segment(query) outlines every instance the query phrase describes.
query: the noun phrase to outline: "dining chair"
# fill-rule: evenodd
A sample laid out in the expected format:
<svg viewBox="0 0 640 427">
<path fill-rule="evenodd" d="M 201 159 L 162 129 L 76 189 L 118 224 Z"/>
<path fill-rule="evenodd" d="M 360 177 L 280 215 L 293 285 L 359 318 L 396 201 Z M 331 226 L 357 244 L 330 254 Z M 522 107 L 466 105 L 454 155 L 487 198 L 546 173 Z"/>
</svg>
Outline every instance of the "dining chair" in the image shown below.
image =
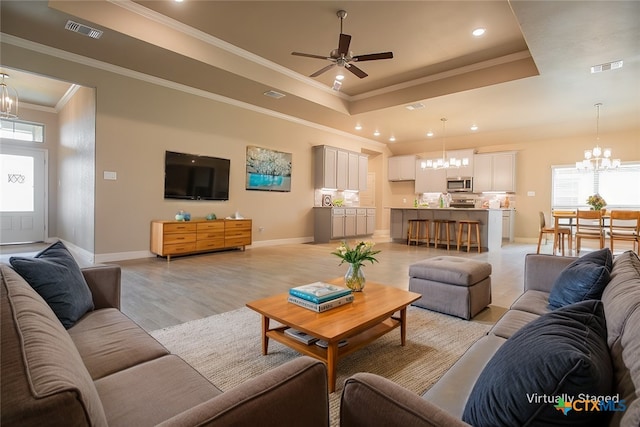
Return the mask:
<svg viewBox="0 0 640 427">
<path fill-rule="evenodd" d="M 633 242 L 633 249 L 636 253 L 640 253 L 640 211 L 611 210 L 610 213 L 609 228 L 608 232 L 610 240 L 610 247 L 612 254 L 614 250 L 614 241 L 629 241 Z"/>
<path fill-rule="evenodd" d="M 572 252 L 573 230 L 574 225 L 573 221 L 576 217 L 576 210 L 552 210 L 552 215 L 554 219 L 554 254 L 560 249 L 562 256 L 565 256 L 565 250 L 564 239 L 566 236 L 568 243 L 568 250 L 570 255 Z M 566 223 L 561 223 L 562 218 L 569 221 Z"/>
<path fill-rule="evenodd" d="M 537 254 L 541 253 L 540 252 L 541 243 L 543 235 L 552 234 L 554 237 L 554 243 L 553 254 L 556 250 L 556 246 L 561 246 L 562 250 L 562 254 L 564 255 L 564 236 L 570 236 L 570 228 L 560 228 L 556 231 L 555 226 L 547 226 L 545 214 L 541 210 L 539 213 L 539 235 L 537 249 Z M 561 236 L 555 236 L 557 232 Z M 560 237 L 560 239 L 556 238 Z"/>
<path fill-rule="evenodd" d="M 602 210 L 577 210 L 576 233 L 575 235 L 576 239 L 576 254 L 579 254 L 581 245 L 581 239 L 593 239 L 599 241 L 599 249 L 604 248 L 604 229 L 602 221 Z"/>
</svg>

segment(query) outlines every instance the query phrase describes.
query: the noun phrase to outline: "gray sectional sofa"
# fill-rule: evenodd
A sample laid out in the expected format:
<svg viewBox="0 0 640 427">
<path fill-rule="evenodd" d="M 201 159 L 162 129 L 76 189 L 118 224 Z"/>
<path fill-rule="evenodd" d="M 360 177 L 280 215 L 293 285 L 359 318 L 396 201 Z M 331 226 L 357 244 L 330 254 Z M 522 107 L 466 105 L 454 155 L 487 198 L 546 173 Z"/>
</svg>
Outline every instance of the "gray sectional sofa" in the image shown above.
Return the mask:
<svg viewBox="0 0 640 427">
<path fill-rule="evenodd" d="M 1 265 L 1 345 L 1 394 L 0 423 L 3 427 L 16 426 L 131 426 L 256 425 L 258 419 L 261 426 L 297 426 L 303 418 L 306 426 L 328 426 L 328 402 L 326 369 L 323 363 L 307 357 L 301 357 L 246 382 L 224 393 L 202 376 L 183 360 L 172 354 L 120 311 L 120 269 L 116 266 L 99 266 L 83 269 L 82 274 L 91 291 L 93 309 L 84 314 L 74 325 L 66 329 L 42 297 L 8 265 Z"/>
<path fill-rule="evenodd" d="M 511 339 L 515 340 L 523 336 L 517 332 L 524 328 L 531 329 L 532 322 L 561 315 L 563 311 L 570 310 L 573 306 L 566 307 L 553 314 L 549 306 L 549 297 L 556 280 L 576 258 L 530 254 L 525 259 L 524 292 L 485 337 L 480 338 L 424 395 L 419 396 L 384 378 L 368 373 L 358 373 L 347 380 L 343 390 L 341 406 L 341 427 L 384 425 L 421 426 L 469 426 L 462 420 L 468 402 L 477 383 L 488 378 L 483 372 L 501 347 Z M 636 427 L 640 424 L 640 260 L 635 253 L 629 251 L 615 257 L 608 282 L 601 297 L 601 302 L 593 300 L 577 304 L 581 306 L 592 303 L 587 311 L 605 310 L 602 319 L 604 355 L 600 355 L 611 375 L 608 380 L 612 388 L 606 395 L 619 398 L 622 402 L 607 403 L 596 421 L 575 423 L 577 411 L 563 412 L 550 403 L 530 404 L 536 416 L 546 409 L 560 426 L 564 422 L 574 425 L 602 425 Z M 535 382 L 544 379 L 535 377 L 537 371 L 525 367 L 523 375 L 507 378 L 501 391 L 524 400 L 524 394 L 533 390 L 517 390 L 518 384 L 529 379 Z M 559 346 L 551 335 L 545 342 L 544 332 L 533 350 L 547 357 L 561 356 Z M 486 405 L 484 410 L 498 415 L 519 410 L 503 400 L 494 406 Z M 598 350 L 592 350 L 582 362 L 581 367 L 592 370 Z M 528 353 L 512 357 L 515 363 L 525 365 L 530 362 Z M 590 313 L 578 313 L 588 323 L 599 317 Z M 527 425 L 549 425 L 549 421 L 541 422 L 530 418 Z M 500 425 L 495 419 L 489 424 Z"/>
</svg>

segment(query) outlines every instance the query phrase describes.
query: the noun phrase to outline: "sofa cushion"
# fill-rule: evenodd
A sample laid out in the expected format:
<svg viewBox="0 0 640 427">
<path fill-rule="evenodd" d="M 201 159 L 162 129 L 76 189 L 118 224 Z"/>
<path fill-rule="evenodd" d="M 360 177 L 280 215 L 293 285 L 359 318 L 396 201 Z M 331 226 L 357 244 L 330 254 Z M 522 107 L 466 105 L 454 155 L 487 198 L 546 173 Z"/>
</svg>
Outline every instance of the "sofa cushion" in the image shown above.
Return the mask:
<svg viewBox="0 0 640 427">
<path fill-rule="evenodd" d="M 503 338 L 508 339 L 523 327 L 532 321 L 538 319 L 541 315 L 519 310 L 511 309 L 504 314 L 492 328 L 489 333 Z"/>
<path fill-rule="evenodd" d="M 168 355 L 163 357 L 149 361 L 99 379 L 95 382 L 98 393 L 103 402 L 105 413 L 109 426 L 153 426 L 180 413 L 223 393 L 180 358 L 174 355 Z"/>
<path fill-rule="evenodd" d="M 95 380 L 115 372 L 128 368 L 137 364 L 169 354 L 168 350 L 125 315 L 116 309 L 112 308 L 93 311 L 83 316 L 68 332 L 79 352 L 91 376 Z"/>
<path fill-rule="evenodd" d="M 603 426 L 602 412 L 596 412 L 558 409 L 548 399 L 558 403 L 558 397 L 565 396 L 577 399 L 580 394 L 595 396 L 605 396 L 611 393 L 612 373 L 611 362 L 606 341 L 606 328 L 602 301 L 589 300 L 564 307 L 544 315 L 525 326 L 502 345 L 480 375 L 467 402 L 463 416 L 464 421 L 476 426 L 551 425 Z"/>
<path fill-rule="evenodd" d="M 548 292 L 532 290 L 527 290 L 511 305 L 510 310 L 517 310 L 539 315 L 545 314 L 551 311 L 549 307 L 549 294 Z"/>
<path fill-rule="evenodd" d="M 588 262 L 592 262 L 604 266 L 611 272 L 613 265 L 613 257 L 612 253 L 609 248 L 604 248 L 599 250 L 593 251 L 581 256 L 579 259 Z"/>
<path fill-rule="evenodd" d="M 549 297 L 549 309 L 556 309 L 567 305 L 586 300 L 595 299 L 600 299 L 603 291 L 610 279 L 610 275 L 611 267 L 608 267 L 608 253 L 610 257 L 610 250 L 607 248 L 577 259 L 564 269 L 557 278 L 551 290 Z"/>
<path fill-rule="evenodd" d="M 91 292 L 78 265 L 71 254 L 62 242 L 58 241 L 42 251 L 32 258 L 20 257 L 10 257 L 10 263 L 17 272 L 38 292 L 51 308 L 65 328 L 70 328 L 83 315 L 94 308 Z"/>
</svg>

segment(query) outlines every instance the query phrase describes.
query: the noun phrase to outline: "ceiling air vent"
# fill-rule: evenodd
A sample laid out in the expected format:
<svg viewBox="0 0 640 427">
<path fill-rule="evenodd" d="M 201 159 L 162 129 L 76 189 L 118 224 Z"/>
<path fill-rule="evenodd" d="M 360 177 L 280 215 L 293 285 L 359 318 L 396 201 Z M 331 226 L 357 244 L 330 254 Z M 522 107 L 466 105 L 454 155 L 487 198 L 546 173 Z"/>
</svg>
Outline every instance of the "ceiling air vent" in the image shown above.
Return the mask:
<svg viewBox="0 0 640 427">
<path fill-rule="evenodd" d="M 408 105 L 407 104 L 406 108 L 411 111 L 417 110 L 425 108 L 425 105 L 421 103 L 416 103 Z"/>
<path fill-rule="evenodd" d="M 622 68 L 623 64 L 623 60 L 619 60 L 615 61 L 591 66 L 591 72 L 592 74 Z"/>
<path fill-rule="evenodd" d="M 82 24 L 69 20 L 68 20 L 65 26 L 65 29 L 82 34 L 95 39 L 99 39 L 103 33 L 102 31 Z"/>
<path fill-rule="evenodd" d="M 272 90 L 270 90 L 263 93 L 264 95 L 275 99 L 279 99 L 285 97 L 285 94 L 283 94 L 279 92 Z"/>
</svg>

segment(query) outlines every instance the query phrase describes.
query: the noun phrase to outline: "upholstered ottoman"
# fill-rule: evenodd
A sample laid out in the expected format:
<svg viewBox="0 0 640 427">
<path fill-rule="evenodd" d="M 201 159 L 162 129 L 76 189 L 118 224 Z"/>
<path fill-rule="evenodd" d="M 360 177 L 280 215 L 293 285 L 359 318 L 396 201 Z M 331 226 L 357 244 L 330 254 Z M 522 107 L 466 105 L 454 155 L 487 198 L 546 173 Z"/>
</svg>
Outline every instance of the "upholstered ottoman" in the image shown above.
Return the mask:
<svg viewBox="0 0 640 427">
<path fill-rule="evenodd" d="M 445 256 L 440 256 L 421 261 L 411 265 L 409 269 L 409 290 L 421 294 L 421 298 L 413 303 L 413 305 L 463 318 L 469 320 L 491 303 L 491 264 L 459 257 Z"/>
</svg>

